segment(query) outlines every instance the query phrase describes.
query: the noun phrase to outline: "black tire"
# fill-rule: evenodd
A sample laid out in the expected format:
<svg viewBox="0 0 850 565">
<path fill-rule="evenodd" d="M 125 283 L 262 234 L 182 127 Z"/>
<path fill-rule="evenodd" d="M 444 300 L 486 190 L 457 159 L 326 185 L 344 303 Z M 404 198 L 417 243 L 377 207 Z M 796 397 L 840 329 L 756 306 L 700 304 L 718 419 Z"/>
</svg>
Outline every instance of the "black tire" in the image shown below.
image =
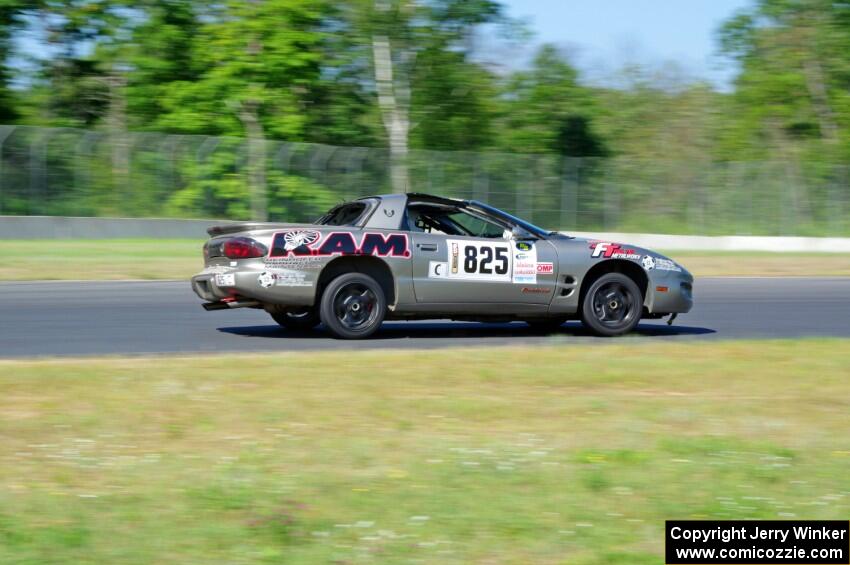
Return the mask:
<svg viewBox="0 0 850 565">
<path fill-rule="evenodd" d="M 386 297 L 381 287 L 371 276 L 361 273 L 346 273 L 332 280 L 322 294 L 319 313 L 322 323 L 335 337 L 346 339 L 362 339 L 370 336 L 379 328 L 386 314 Z"/>
<path fill-rule="evenodd" d="M 304 331 L 313 329 L 320 324 L 320 320 L 318 312 L 316 308 L 306 307 L 301 309 L 297 309 L 281 313 L 270 313 L 271 317 L 282 327 L 293 330 Z"/>
<path fill-rule="evenodd" d="M 643 298 L 640 289 L 632 279 L 622 273 L 607 273 L 592 283 L 585 294 L 582 303 L 582 323 L 596 335 L 610 337 L 625 334 L 633 330 L 640 320 L 643 310 Z"/>
<path fill-rule="evenodd" d="M 532 330 L 540 332 L 552 332 L 558 330 L 567 320 L 567 318 L 559 317 L 554 317 L 552 318 L 543 318 L 526 320 L 525 322 Z"/>
</svg>

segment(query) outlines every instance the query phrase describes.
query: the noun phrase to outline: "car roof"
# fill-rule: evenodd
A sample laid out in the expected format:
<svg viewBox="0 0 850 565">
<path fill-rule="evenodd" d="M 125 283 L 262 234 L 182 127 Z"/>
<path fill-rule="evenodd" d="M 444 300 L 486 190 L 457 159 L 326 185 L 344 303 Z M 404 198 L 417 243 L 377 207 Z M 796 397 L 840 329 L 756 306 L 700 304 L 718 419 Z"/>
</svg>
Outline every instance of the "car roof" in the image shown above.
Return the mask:
<svg viewBox="0 0 850 565">
<path fill-rule="evenodd" d="M 385 201 L 401 199 L 450 205 L 468 205 L 470 201 L 462 199 L 452 198 L 418 192 L 409 192 L 407 193 L 398 193 L 378 195 L 367 196 L 359 198 L 356 200 L 380 199 Z"/>
</svg>

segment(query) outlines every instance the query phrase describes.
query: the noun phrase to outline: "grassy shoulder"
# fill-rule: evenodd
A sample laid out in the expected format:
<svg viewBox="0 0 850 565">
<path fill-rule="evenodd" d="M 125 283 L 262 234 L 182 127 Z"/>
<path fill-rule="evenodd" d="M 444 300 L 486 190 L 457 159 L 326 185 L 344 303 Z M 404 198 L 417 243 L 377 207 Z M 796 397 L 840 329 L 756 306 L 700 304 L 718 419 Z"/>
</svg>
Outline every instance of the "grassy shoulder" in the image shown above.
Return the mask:
<svg viewBox="0 0 850 565">
<path fill-rule="evenodd" d="M 113 239 L 109 240 L 12 240 L 0 241 L 0 254 L 3 258 L 0 268 L 0 280 L 12 281 L 19 280 L 128 280 L 187 279 L 203 268 L 202 246 L 204 240 L 180 239 L 169 240 L 147 239 Z"/>
<path fill-rule="evenodd" d="M 158 240 L 132 239 L 127 240 L 30 240 L 0 241 L 0 255 L 4 259 L 0 267 L 0 280 L 79 280 L 186 279 L 202 268 L 201 248 L 203 240 Z M 697 276 L 850 276 L 850 254 L 759 253 L 749 252 L 674 252 L 666 253 L 684 265 Z"/>
<path fill-rule="evenodd" d="M 464 563 L 659 563 L 665 518 L 845 519 L 850 512 L 850 437 L 846 434 L 850 400 L 850 342 L 838 340 L 770 341 L 661 344 L 624 340 L 606 346 L 478 349 L 407 352 L 386 351 L 64 361 L 0 361 L 0 562 L 70 561 L 124 563 L 176 562 L 303 563 L 409 562 Z"/>
</svg>

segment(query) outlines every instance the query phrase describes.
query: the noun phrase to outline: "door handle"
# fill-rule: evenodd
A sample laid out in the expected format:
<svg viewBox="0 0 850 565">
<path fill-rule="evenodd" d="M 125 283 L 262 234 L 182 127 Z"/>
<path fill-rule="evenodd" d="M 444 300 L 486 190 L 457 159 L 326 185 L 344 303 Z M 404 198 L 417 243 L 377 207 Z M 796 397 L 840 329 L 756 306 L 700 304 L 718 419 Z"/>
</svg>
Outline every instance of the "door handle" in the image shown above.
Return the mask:
<svg viewBox="0 0 850 565">
<path fill-rule="evenodd" d="M 438 250 L 438 246 L 435 244 L 417 244 L 417 248 L 422 251 L 431 252 L 435 252 Z"/>
</svg>

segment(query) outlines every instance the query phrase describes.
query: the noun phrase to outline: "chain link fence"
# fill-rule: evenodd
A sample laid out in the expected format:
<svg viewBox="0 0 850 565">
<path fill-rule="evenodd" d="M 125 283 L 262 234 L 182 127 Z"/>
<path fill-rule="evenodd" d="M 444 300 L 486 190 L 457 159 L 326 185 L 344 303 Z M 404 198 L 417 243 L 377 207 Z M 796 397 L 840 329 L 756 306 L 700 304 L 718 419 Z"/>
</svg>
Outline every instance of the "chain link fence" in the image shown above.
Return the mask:
<svg viewBox="0 0 850 565">
<path fill-rule="evenodd" d="M 309 222 L 333 204 L 356 197 L 391 192 L 388 150 L 379 148 L 341 147 L 267 140 L 258 148 L 238 138 L 138 133 L 111 134 L 100 131 L 0 125 L 0 215 L 36 215 L 250 219 Z M 411 151 L 409 161 L 410 191 L 483 200 L 547 228 L 580 231 L 612 231 L 715 235 L 850 235 L 850 167 L 815 163 L 776 162 L 644 161 L 622 158 L 591 159 L 541 155 L 459 152 Z"/>
</svg>

